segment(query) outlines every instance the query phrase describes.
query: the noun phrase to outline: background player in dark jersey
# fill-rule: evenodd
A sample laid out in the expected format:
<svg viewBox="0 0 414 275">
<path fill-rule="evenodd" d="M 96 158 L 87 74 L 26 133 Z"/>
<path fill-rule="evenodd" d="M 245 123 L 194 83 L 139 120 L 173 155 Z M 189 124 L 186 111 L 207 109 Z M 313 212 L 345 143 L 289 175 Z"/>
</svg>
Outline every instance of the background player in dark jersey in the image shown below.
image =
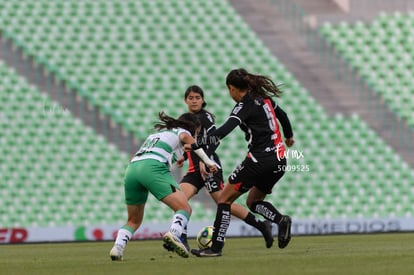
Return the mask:
<svg viewBox="0 0 414 275">
<path fill-rule="evenodd" d="M 217 203 L 222 189 L 224 188 L 223 181 L 223 174 L 221 169 L 216 173 L 210 173 L 206 170 L 205 165 L 195 153 L 192 151 L 186 153 L 185 157 L 177 161 L 177 165 L 187 159 L 189 163 L 187 172 L 181 181 L 180 185 L 181 189 L 189 200 L 195 195 L 204 187 L 206 188 L 213 200 Z M 214 115 L 203 108 L 207 105 L 204 99 L 204 93 L 200 86 L 192 85 L 187 88 L 184 95 L 184 99 L 190 113 L 195 114 L 201 123 L 201 127 L 198 139 L 200 143 L 205 143 L 204 139 L 212 132 L 216 129 L 214 122 Z M 272 227 L 271 222 L 258 220 L 254 215 L 241 205 L 234 203 L 231 207 L 232 214 L 260 231 L 265 239 L 266 247 L 269 248 L 273 245 Z M 210 158 L 221 165 L 219 158 L 214 151 L 219 144 L 213 142 L 209 144 Z M 185 231 L 181 237 L 181 239 L 186 241 L 187 237 Z M 164 244 L 164 247 L 168 250 L 170 250 L 168 246 Z"/>
<path fill-rule="evenodd" d="M 285 147 L 279 128 L 278 119 L 282 126 L 286 145 L 290 147 L 294 144 L 293 134 L 290 122 L 286 114 L 273 100 L 272 96 L 279 97 L 281 92 L 271 79 L 265 76 L 248 73 L 245 69 L 237 69 L 232 71 L 227 75 L 226 82 L 231 98 L 237 103 L 227 121 L 219 128 L 209 134 L 208 139 L 222 139 L 238 126 L 244 131 L 249 150 L 247 156 L 238 166 L 229 177 L 228 182 L 220 195 L 214 225 L 213 244 L 211 248 L 197 250 L 193 249 L 192 254 L 201 257 L 208 257 L 221 256 L 221 251 L 224 245 L 224 238 L 230 223 L 231 207 L 232 203 L 242 194 L 248 192 L 246 203 L 250 210 L 261 215 L 268 220 L 277 224 L 279 228 L 278 239 L 279 249 L 287 246 L 290 240 L 291 217 L 283 215 L 269 202 L 264 200 L 267 194 L 271 193 L 274 186 L 284 174 L 286 164 Z M 199 148 L 201 144 L 192 144 L 193 149 Z M 210 148 L 206 151 L 211 154 Z"/>
</svg>

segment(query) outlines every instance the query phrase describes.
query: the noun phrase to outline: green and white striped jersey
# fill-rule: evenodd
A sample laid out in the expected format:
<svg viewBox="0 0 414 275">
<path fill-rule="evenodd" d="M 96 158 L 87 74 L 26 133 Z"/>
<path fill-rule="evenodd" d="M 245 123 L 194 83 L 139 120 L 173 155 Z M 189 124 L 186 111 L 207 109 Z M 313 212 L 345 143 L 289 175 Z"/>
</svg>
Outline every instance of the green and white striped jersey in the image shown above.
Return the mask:
<svg viewBox="0 0 414 275">
<path fill-rule="evenodd" d="M 149 135 L 135 155 L 131 162 L 138 161 L 144 159 L 154 159 L 163 162 L 167 163 L 170 168 L 175 161 L 184 154 L 183 145 L 178 137 L 182 133 L 186 133 L 191 136 L 191 132 L 181 128 L 174 128 L 176 129 L 167 130 L 156 133 Z"/>
</svg>

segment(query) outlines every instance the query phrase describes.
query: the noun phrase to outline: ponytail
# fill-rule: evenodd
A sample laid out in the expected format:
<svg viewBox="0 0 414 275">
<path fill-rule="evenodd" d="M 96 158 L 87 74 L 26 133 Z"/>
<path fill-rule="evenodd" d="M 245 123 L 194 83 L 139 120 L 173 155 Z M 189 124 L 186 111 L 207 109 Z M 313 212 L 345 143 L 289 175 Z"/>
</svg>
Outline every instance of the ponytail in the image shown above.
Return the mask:
<svg viewBox="0 0 414 275">
<path fill-rule="evenodd" d="M 226 81 L 226 86 L 232 85 L 239 89 L 244 90 L 248 90 L 249 93 L 255 97 L 267 98 L 272 96 L 279 97 L 281 96 L 282 92 L 279 88 L 279 86 L 274 83 L 268 76 L 251 74 L 241 67 L 240 69 L 236 69 L 231 71 L 227 76 Z"/>
<path fill-rule="evenodd" d="M 187 130 L 194 136 L 195 133 L 197 129 L 201 124 L 198 118 L 193 114 L 189 113 L 185 113 L 183 114 L 177 119 L 174 118 L 169 116 L 163 112 L 161 112 L 158 114 L 160 121 L 160 122 L 155 124 L 154 127 L 156 130 L 169 129 L 178 128 L 182 128 Z"/>
</svg>

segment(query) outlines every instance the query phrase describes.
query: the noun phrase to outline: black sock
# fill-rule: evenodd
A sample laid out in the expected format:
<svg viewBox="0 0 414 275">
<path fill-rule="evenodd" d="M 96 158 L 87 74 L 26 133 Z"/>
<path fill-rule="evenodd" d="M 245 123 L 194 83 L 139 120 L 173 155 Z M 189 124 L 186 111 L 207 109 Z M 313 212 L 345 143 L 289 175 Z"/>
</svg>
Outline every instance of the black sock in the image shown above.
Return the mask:
<svg viewBox="0 0 414 275">
<path fill-rule="evenodd" d="M 211 249 L 215 252 L 220 252 L 222 249 L 224 245 L 224 239 L 228 228 L 230 224 L 231 215 L 230 206 L 229 204 L 220 203 L 217 207 L 216 217 L 214 223 L 213 241 Z"/>
<path fill-rule="evenodd" d="M 266 228 L 264 222 L 257 219 L 253 214 L 249 212 L 247 216 L 243 221 L 259 230 L 261 232 L 263 232 Z"/>
<path fill-rule="evenodd" d="M 251 209 L 254 213 L 257 213 L 261 215 L 268 220 L 269 220 L 278 224 L 279 224 L 280 221 L 282 217 L 282 214 L 270 203 L 266 201 L 260 201 L 252 204 Z"/>
</svg>

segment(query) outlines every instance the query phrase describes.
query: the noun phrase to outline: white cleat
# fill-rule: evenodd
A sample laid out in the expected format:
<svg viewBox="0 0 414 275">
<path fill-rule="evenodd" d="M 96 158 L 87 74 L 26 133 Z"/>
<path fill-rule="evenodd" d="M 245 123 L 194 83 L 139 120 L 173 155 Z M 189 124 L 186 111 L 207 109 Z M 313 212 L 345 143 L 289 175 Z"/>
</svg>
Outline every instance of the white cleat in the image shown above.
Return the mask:
<svg viewBox="0 0 414 275">
<path fill-rule="evenodd" d="M 113 262 L 114 261 L 122 261 L 123 259 L 123 250 L 120 246 L 114 245 L 114 246 L 111 250 L 109 254 Z"/>
<path fill-rule="evenodd" d="M 163 241 L 168 245 L 174 248 L 174 251 L 180 256 L 185 258 L 189 257 L 189 252 L 184 244 L 179 237 L 170 232 L 168 232 L 163 235 Z"/>
</svg>

